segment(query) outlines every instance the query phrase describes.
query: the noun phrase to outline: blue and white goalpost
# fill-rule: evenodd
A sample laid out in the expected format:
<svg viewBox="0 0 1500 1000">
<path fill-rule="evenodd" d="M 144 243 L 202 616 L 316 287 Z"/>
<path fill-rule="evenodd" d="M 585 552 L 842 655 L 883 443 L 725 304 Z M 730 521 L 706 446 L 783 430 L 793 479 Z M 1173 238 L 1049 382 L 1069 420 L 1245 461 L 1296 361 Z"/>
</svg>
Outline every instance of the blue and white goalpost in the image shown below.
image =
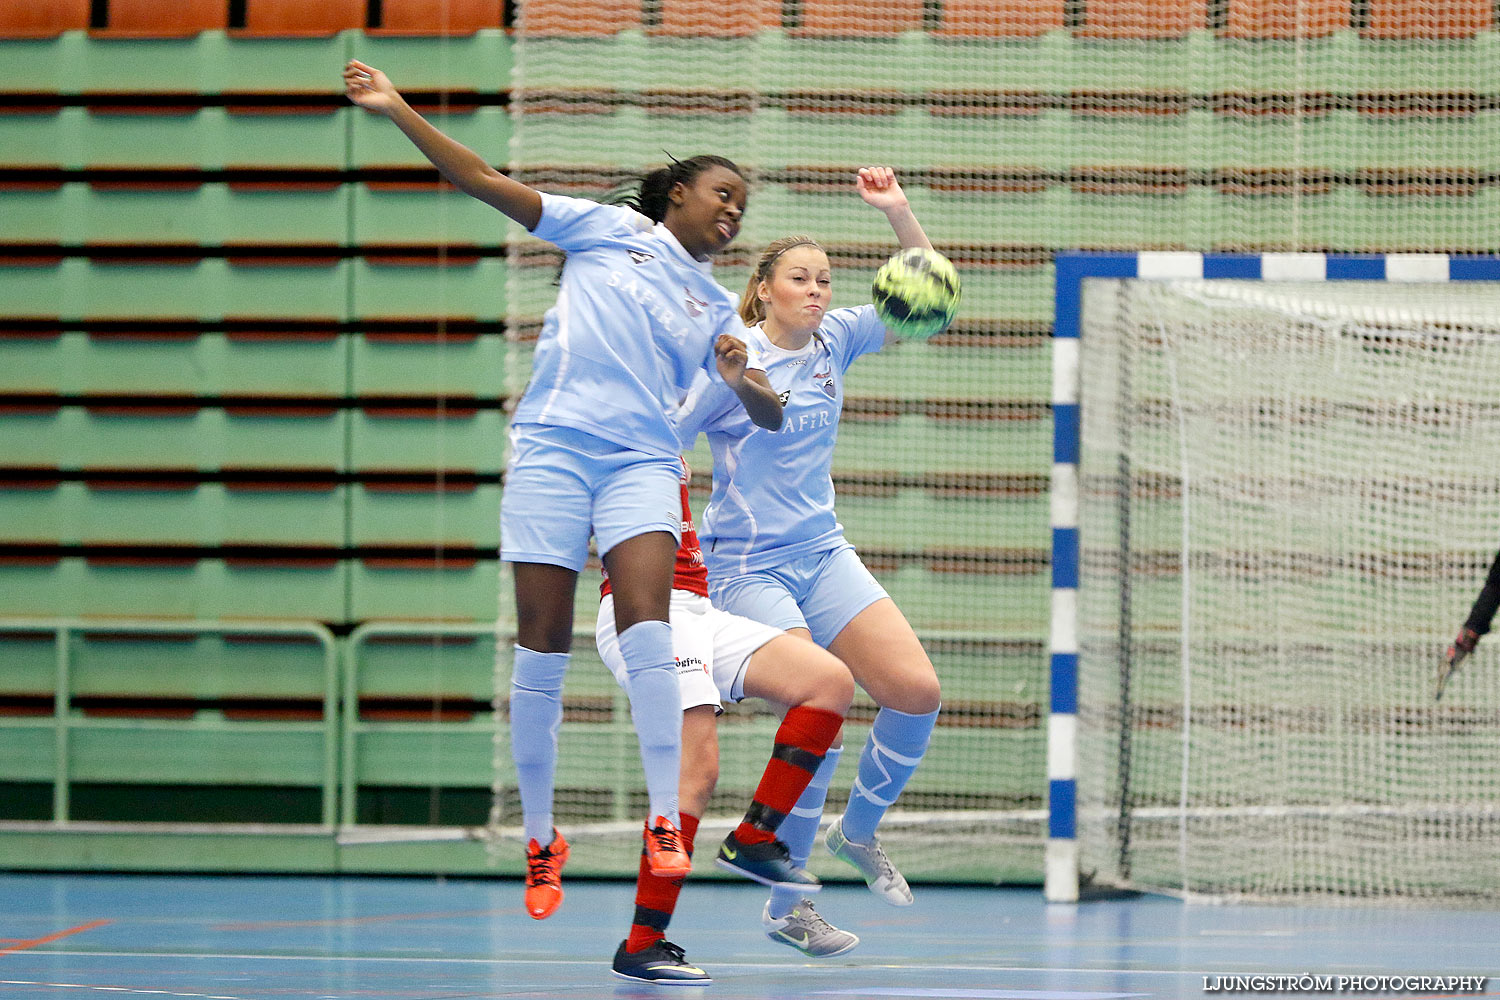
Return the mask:
<svg viewBox="0 0 1500 1000">
<path fill-rule="evenodd" d="M 1052 581 L 1045 898 L 1077 901 L 1081 881 L 1205 896 L 1430 898 L 1500 891 L 1500 672 L 1470 661 L 1460 676 L 1468 684 L 1435 703 L 1431 684 L 1443 646 L 1462 621 L 1500 538 L 1500 259 L 1431 254 L 1347 254 L 1059 253 L 1053 354 Z"/>
</svg>

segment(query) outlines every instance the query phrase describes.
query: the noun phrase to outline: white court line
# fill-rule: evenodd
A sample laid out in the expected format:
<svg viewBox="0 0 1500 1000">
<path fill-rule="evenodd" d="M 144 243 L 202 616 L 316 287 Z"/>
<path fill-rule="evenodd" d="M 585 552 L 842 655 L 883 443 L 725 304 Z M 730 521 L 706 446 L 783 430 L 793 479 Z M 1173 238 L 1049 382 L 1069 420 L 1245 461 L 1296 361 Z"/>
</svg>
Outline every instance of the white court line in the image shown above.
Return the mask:
<svg viewBox="0 0 1500 1000">
<path fill-rule="evenodd" d="M 278 954 L 135 952 L 46 949 L 30 951 L 24 955 L 122 958 L 215 959 L 316 962 L 439 964 L 574 966 L 599 966 L 604 959 L 571 959 L 439 958 L 408 956 L 362 956 Z M 939 970 L 985 972 L 1056 973 L 1114 975 L 1198 976 L 1223 974 L 1222 967 L 1211 970 L 1174 969 L 1161 970 L 1042 966 L 878 963 L 859 967 L 864 970 L 884 970 L 928 972 Z M 811 963 L 710 961 L 715 968 L 782 970 L 795 969 L 836 969 L 825 964 Z M 836 968 L 840 974 L 849 972 L 847 968 Z"/>
<path fill-rule="evenodd" d="M 33 981 L 0 980 L 0 985 L 16 985 L 37 986 L 67 989 L 86 989 L 95 991 L 193 998 L 197 1000 L 241 1000 L 241 998 L 226 996 L 161 990 L 82 984 L 60 983 Z"/>
</svg>

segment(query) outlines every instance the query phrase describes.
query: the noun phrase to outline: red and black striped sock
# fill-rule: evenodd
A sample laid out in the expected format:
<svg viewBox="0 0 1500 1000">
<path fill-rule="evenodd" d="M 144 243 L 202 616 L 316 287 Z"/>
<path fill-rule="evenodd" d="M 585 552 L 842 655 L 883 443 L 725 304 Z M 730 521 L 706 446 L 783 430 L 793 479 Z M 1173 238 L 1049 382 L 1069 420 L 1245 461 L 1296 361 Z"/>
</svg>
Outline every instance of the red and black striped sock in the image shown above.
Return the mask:
<svg viewBox="0 0 1500 1000">
<path fill-rule="evenodd" d="M 672 917 L 685 877 L 665 878 L 652 874 L 643 847 L 637 881 L 634 917 L 626 944 L 626 951 L 638 952 L 664 939 L 666 929 Z M 699 817 L 681 812 L 680 834 L 684 852 L 692 856 L 694 838 L 699 824 Z"/>
<path fill-rule="evenodd" d="M 777 731 L 772 755 L 743 820 L 732 834 L 741 843 L 765 843 L 774 839 L 776 831 L 808 785 L 843 723 L 843 717 L 835 712 L 797 705 L 788 711 Z"/>
</svg>

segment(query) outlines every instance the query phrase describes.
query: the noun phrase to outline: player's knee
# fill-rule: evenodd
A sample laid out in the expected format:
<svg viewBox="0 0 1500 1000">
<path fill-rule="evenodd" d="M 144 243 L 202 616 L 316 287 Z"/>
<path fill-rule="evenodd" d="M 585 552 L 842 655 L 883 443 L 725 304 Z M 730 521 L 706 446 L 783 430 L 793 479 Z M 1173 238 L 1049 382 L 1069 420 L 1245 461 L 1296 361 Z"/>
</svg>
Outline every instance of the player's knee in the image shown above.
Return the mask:
<svg viewBox="0 0 1500 1000">
<path fill-rule="evenodd" d="M 562 692 L 567 666 L 567 658 L 555 656 L 541 657 L 517 654 L 514 662 L 511 679 L 512 695 L 527 692 L 555 697 Z"/>
<path fill-rule="evenodd" d="M 537 620 L 518 623 L 517 640 L 519 645 L 542 653 L 565 653 L 570 652 L 573 630 L 572 619 L 555 621 Z"/>
<path fill-rule="evenodd" d="M 809 647 L 816 656 L 810 656 L 807 662 L 799 668 L 798 675 L 801 679 L 801 703 L 813 707 L 846 715 L 852 703 L 855 691 L 855 684 L 851 673 L 841 660 L 818 647 Z"/>
<path fill-rule="evenodd" d="M 928 671 L 925 675 L 919 675 L 911 679 L 910 683 L 903 686 L 902 706 L 893 706 L 909 714 L 927 714 L 938 710 L 941 704 L 941 686 L 935 673 Z"/>
</svg>

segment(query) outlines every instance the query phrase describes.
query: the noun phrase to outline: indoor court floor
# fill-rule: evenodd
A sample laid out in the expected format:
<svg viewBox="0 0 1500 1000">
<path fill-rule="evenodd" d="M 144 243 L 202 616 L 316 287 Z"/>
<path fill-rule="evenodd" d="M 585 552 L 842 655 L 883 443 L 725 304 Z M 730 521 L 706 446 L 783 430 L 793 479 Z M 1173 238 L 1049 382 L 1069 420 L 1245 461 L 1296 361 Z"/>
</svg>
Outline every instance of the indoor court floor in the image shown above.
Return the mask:
<svg viewBox="0 0 1500 1000">
<path fill-rule="evenodd" d="M 838 1000 L 842 998 L 959 998 L 1049 1000 L 1207 996 L 1225 991 L 1218 977 L 1252 975 L 1494 975 L 1480 990 L 1376 989 L 1339 996 L 1412 997 L 1500 995 L 1500 910 L 1188 904 L 1155 895 L 1049 907 L 1035 888 L 915 887 L 917 904 L 907 909 L 888 908 L 860 885 L 828 885 L 820 895 L 819 911 L 863 938 L 855 952 L 817 962 L 763 938 L 758 924 L 764 893 L 748 884 L 690 881 L 669 936 L 715 979 L 710 986 L 658 987 L 615 979 L 608 964 L 633 912 L 633 886 L 621 881 L 565 881 L 566 899 L 558 913 L 543 923 L 525 916 L 516 880 L 387 878 L 0 874 L 0 998 L 71 1000 L 123 995 L 208 1000 L 343 1000 L 347 998 L 652 998 L 683 995 L 715 1000 Z"/>
</svg>

